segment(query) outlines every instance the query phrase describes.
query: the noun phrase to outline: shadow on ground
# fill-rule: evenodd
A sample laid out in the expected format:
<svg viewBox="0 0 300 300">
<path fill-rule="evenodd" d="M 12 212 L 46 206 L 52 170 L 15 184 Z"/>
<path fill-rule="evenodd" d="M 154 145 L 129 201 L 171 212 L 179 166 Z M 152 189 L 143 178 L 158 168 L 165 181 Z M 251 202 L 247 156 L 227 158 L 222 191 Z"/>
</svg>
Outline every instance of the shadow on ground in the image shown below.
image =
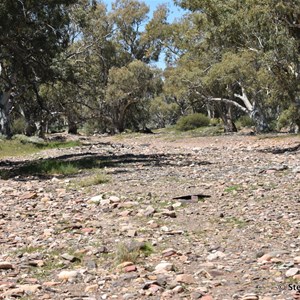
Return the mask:
<svg viewBox="0 0 300 300">
<path fill-rule="evenodd" d="M 285 147 L 281 148 L 277 147 L 272 148 L 268 148 L 260 150 L 258 151 L 262 152 L 276 154 L 282 154 L 290 152 L 291 153 L 295 152 L 300 151 L 300 144 L 297 145 L 292 147 Z"/>
<path fill-rule="evenodd" d="M 170 165 L 176 165 L 177 167 L 184 166 L 194 163 L 201 165 L 208 165 L 212 163 L 205 161 L 192 161 L 189 154 L 180 154 L 176 155 L 172 154 L 152 154 L 146 155 L 142 154 L 100 155 L 98 153 L 86 152 L 86 153 L 62 155 L 54 158 L 48 158 L 35 160 L 13 161 L 8 160 L 4 161 L 0 161 L 0 178 L 6 180 L 11 179 L 22 180 L 26 180 L 26 177 L 30 176 L 40 180 L 46 180 L 56 175 L 62 176 L 75 175 L 80 171 L 95 169 L 112 168 L 122 168 L 122 172 L 124 172 L 124 167 L 131 165 L 137 164 L 145 167 L 149 166 L 156 167 L 160 167 Z M 182 164 L 178 165 L 178 161 L 183 158 L 184 162 Z"/>
</svg>

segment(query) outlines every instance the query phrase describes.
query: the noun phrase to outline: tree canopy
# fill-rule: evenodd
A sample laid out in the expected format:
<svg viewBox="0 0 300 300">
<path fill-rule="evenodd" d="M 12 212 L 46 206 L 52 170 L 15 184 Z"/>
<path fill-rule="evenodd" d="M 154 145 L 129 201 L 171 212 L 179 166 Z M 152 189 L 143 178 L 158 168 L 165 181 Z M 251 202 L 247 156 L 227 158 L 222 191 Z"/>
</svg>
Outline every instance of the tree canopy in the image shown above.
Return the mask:
<svg viewBox="0 0 300 300">
<path fill-rule="evenodd" d="M 168 8 L 164 5 L 159 5 L 153 15 L 149 17 L 149 8 L 144 2 L 136 0 L 115 0 L 110 11 L 102 1 L 78 0 L 33 1 L 4 1 L 0 2 L 0 133 L 9 137 L 13 132 L 12 128 L 15 120 L 23 119 L 26 125 L 23 131 L 27 134 L 42 134 L 48 130 L 68 126 L 69 132 L 76 133 L 79 127 L 93 128 L 92 131 L 116 133 L 128 129 L 137 130 L 150 126 L 155 127 L 173 125 L 180 116 L 195 113 L 206 113 L 210 118 L 221 117 L 226 131 L 236 131 L 235 121 L 241 116 L 248 115 L 253 121 L 257 131 L 262 132 L 285 126 L 300 127 L 300 79 L 300 0 L 262 0 L 225 1 L 211 0 L 175 0 L 176 4 L 187 11 L 181 18 L 168 23 Z M 161 59 L 161 52 L 165 53 L 166 69 L 160 71 L 153 63 Z"/>
</svg>

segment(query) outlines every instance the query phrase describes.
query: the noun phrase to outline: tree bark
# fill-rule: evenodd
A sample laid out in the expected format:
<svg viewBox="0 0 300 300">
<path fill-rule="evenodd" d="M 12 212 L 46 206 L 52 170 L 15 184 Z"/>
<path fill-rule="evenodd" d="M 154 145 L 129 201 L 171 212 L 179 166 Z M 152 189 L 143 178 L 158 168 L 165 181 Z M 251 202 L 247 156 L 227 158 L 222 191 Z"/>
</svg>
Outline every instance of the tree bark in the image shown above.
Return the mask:
<svg viewBox="0 0 300 300">
<path fill-rule="evenodd" d="M 68 122 L 68 133 L 71 134 L 77 135 L 78 133 L 78 128 L 76 122 L 73 121 L 69 119 Z"/>
<path fill-rule="evenodd" d="M 9 138 L 10 138 L 12 134 L 11 129 L 10 114 L 12 107 L 12 102 L 10 98 L 12 90 L 13 89 L 9 89 L 5 91 L 0 95 L 0 134 L 1 134 Z"/>
</svg>

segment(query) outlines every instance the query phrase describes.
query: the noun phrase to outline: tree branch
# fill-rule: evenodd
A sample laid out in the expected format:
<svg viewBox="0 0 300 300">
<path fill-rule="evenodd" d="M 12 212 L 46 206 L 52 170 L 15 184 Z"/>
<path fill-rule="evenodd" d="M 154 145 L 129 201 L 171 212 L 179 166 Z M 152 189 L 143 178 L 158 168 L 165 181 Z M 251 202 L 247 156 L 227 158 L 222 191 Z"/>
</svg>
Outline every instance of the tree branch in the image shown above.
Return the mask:
<svg viewBox="0 0 300 300">
<path fill-rule="evenodd" d="M 214 101 L 226 103 L 234 106 L 246 113 L 248 114 L 249 112 L 249 110 L 238 103 L 232 100 L 224 98 L 218 98 L 210 97 L 206 99 L 209 101 Z"/>
</svg>

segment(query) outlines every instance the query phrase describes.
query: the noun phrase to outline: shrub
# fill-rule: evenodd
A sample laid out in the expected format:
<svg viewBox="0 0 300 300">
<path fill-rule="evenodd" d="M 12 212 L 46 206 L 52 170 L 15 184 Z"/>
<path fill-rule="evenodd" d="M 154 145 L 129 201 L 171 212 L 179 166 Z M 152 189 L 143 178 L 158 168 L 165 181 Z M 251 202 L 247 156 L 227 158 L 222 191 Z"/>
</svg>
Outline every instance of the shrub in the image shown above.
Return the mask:
<svg viewBox="0 0 300 300">
<path fill-rule="evenodd" d="M 195 129 L 201 127 L 208 126 L 210 122 L 210 119 L 206 116 L 200 113 L 195 113 L 197 114 L 192 114 L 187 116 L 181 117 L 178 121 L 176 125 L 177 130 L 182 131 L 186 131 Z"/>
<path fill-rule="evenodd" d="M 216 126 L 221 124 L 221 120 L 218 118 L 211 118 L 210 121 L 210 125 L 212 126 Z"/>
<path fill-rule="evenodd" d="M 25 130 L 26 124 L 25 120 L 22 118 L 19 118 L 15 119 L 12 123 L 12 130 L 13 134 L 23 134 Z"/>
<path fill-rule="evenodd" d="M 255 124 L 253 120 L 247 115 L 244 115 L 240 117 L 236 122 L 236 123 L 238 127 L 250 127 L 255 126 Z"/>
<path fill-rule="evenodd" d="M 291 105 L 289 108 L 283 111 L 282 112 L 278 118 L 276 126 L 278 130 L 280 130 L 285 127 L 287 127 L 291 132 L 294 131 L 295 127 L 295 125 L 298 125 L 299 127 L 300 119 L 299 114 L 299 110 L 295 105 Z"/>
<path fill-rule="evenodd" d="M 98 174 L 94 174 L 94 175 L 81 180 L 79 183 L 80 186 L 83 187 L 87 187 L 95 185 L 103 184 L 109 182 L 109 177 L 105 176 L 107 175 L 103 173 L 96 173 Z"/>
</svg>

